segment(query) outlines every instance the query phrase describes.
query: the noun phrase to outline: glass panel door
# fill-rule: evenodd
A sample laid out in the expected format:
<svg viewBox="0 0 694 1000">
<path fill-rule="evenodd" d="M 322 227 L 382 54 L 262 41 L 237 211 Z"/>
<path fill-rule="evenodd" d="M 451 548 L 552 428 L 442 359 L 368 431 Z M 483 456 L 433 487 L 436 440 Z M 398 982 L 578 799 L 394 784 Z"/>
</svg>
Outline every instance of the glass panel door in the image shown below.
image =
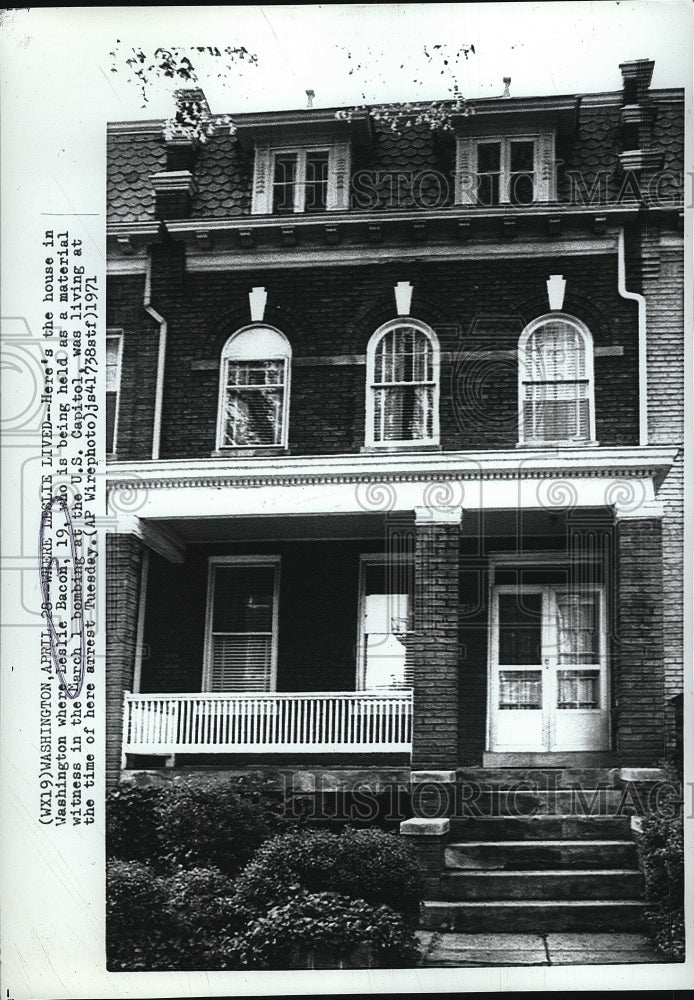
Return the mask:
<svg viewBox="0 0 694 1000">
<path fill-rule="evenodd" d="M 410 687 L 412 683 L 411 669 L 406 660 L 406 635 L 410 629 L 412 569 L 411 563 L 398 563 L 368 562 L 363 565 L 362 587 L 362 615 L 360 628 L 361 668 L 361 686 L 366 690 Z"/>
<path fill-rule="evenodd" d="M 495 592 L 493 606 L 491 695 L 492 699 L 492 750 L 541 750 L 543 745 L 543 708 L 544 704 L 542 652 L 543 642 L 543 594 L 541 588 L 498 587 Z"/>
<path fill-rule="evenodd" d="M 609 748 L 609 719 L 607 686 L 604 596 L 601 588 L 546 585 L 528 586 L 499 585 L 493 589 L 491 610 L 490 661 L 490 750 L 498 752 L 524 752 L 602 750 Z"/>
</svg>

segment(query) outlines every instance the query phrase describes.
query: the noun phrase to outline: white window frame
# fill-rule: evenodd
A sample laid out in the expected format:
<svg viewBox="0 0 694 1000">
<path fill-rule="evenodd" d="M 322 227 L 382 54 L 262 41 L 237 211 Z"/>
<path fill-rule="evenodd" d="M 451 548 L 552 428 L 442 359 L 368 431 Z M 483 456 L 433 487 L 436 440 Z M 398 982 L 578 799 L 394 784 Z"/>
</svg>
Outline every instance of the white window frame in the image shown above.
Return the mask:
<svg viewBox="0 0 694 1000">
<path fill-rule="evenodd" d="M 456 203 L 478 205 L 489 208 L 497 207 L 522 208 L 527 206 L 515 204 L 509 198 L 510 162 L 510 144 L 517 141 L 534 142 L 534 196 L 531 204 L 552 202 L 556 199 L 555 178 L 555 136 L 553 132 L 534 133 L 509 133 L 479 136 L 459 136 L 457 142 Z M 499 205 L 486 207 L 477 201 L 477 148 L 485 143 L 500 143 L 500 162 Z"/>
<path fill-rule="evenodd" d="M 440 381 L 440 348 L 437 336 L 431 327 L 419 320 L 409 317 L 399 317 L 380 326 L 372 335 L 367 345 L 366 364 L 366 386 L 365 443 L 368 448 L 389 449 L 415 448 L 425 446 L 438 446 L 440 438 L 439 413 Z M 375 434 L 375 367 L 376 351 L 381 339 L 394 329 L 400 327 L 411 327 L 425 335 L 431 345 L 433 378 L 432 425 L 432 437 L 425 438 L 397 440 L 377 440 Z M 411 383 L 423 385 L 428 383 Z"/>
<path fill-rule="evenodd" d="M 213 556 L 208 558 L 208 583 L 207 588 L 202 687 L 202 692 L 211 691 L 213 655 L 213 621 L 215 578 L 216 567 L 245 565 L 250 567 L 263 566 L 275 566 L 273 597 L 272 638 L 270 683 L 269 691 L 277 691 L 278 634 L 281 556 L 277 555 L 228 555 L 226 556 Z"/>
<path fill-rule="evenodd" d="M 297 154 L 297 175 L 295 183 L 300 198 L 294 203 L 294 213 L 284 213 L 277 218 L 288 219 L 294 214 L 323 215 L 323 211 L 305 213 L 305 193 L 306 159 L 308 153 L 328 152 L 328 179 L 326 197 L 326 212 L 340 211 L 349 209 L 350 166 L 350 148 L 348 143 L 329 142 L 323 143 L 297 144 L 273 146 L 260 144 L 256 146 L 251 214 L 273 215 L 275 160 L 277 156 Z"/>
<path fill-rule="evenodd" d="M 523 331 L 519 340 L 518 351 L 518 422 L 519 446 L 539 446 L 544 445 L 581 447 L 596 446 L 595 433 L 594 364 L 594 344 L 590 329 L 581 321 L 575 317 L 566 313 L 557 311 L 545 314 L 532 321 Z M 589 413 L 589 435 L 588 440 L 539 438 L 526 438 L 524 419 L 524 388 L 527 383 L 533 384 L 533 380 L 526 377 L 527 363 L 527 346 L 531 336 L 542 326 L 553 321 L 561 321 L 572 325 L 583 339 L 585 354 L 585 376 L 582 381 L 587 382 L 587 398 Z M 567 379 L 568 382 L 575 382 L 575 379 Z M 556 384 L 560 384 L 561 380 L 556 380 Z"/>
<path fill-rule="evenodd" d="M 105 454 L 114 456 L 117 452 L 118 431 L 122 372 L 122 361 L 124 337 L 124 333 L 122 329 L 107 329 L 106 334 L 106 341 L 111 340 L 118 340 L 118 345 L 116 371 L 116 380 L 117 388 L 109 391 L 115 391 L 114 425 L 112 442 L 106 442 Z M 109 450 L 109 443 L 113 446 Z"/>
<path fill-rule="evenodd" d="M 291 375 L 292 349 L 287 337 L 275 327 L 265 323 L 255 323 L 241 328 L 229 337 L 222 350 L 220 360 L 217 427 L 216 432 L 216 446 L 218 451 L 229 452 L 262 450 L 271 449 L 277 451 L 286 450 L 288 443 L 289 406 Z M 227 367 L 229 362 L 244 361 L 284 361 L 283 399 L 280 442 L 276 444 L 225 444 L 225 405 L 227 382 Z M 260 353 L 252 358 L 250 353 L 244 356 L 233 357 L 234 342 L 241 336 L 254 330 L 268 330 L 282 340 L 285 349 L 268 355 Z"/>
<path fill-rule="evenodd" d="M 364 621 L 366 601 L 366 572 L 368 566 L 408 565 L 413 567 L 415 557 L 402 553 L 360 553 L 359 558 L 358 600 L 357 621 L 357 637 L 356 648 L 357 652 L 356 673 L 356 690 L 365 690 L 366 672 L 366 664 L 365 659 L 366 647 L 364 625 Z M 414 630 L 414 591 L 411 596 L 410 621 L 409 626 L 404 634 L 412 634 Z M 409 690 L 412 688 L 406 687 L 393 690 Z"/>
</svg>

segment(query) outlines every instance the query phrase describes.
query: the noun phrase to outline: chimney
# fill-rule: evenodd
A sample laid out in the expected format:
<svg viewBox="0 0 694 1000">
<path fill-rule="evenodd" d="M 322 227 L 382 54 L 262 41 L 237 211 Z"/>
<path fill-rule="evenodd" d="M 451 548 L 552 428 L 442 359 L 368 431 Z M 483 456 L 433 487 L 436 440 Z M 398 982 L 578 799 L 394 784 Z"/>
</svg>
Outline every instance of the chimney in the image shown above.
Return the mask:
<svg viewBox="0 0 694 1000">
<path fill-rule="evenodd" d="M 504 98 L 510 98 L 510 91 L 511 77 L 503 77 L 504 88 L 504 92 L 502 96 Z"/>
<path fill-rule="evenodd" d="M 307 109 L 313 109 L 313 103 L 315 96 L 315 91 L 312 89 L 307 89 L 305 92 L 307 96 Z"/>
</svg>

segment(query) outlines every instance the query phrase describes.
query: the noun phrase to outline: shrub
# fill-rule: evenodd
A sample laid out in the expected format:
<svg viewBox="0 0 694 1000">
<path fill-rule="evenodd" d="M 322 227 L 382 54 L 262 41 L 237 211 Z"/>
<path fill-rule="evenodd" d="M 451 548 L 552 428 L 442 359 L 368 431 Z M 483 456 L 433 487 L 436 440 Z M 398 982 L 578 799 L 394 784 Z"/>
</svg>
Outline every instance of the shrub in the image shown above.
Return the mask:
<svg viewBox="0 0 694 1000">
<path fill-rule="evenodd" d="M 106 856 L 125 860 L 152 861 L 157 859 L 160 853 L 158 830 L 157 805 L 163 791 L 160 787 L 148 786 L 122 785 L 109 790 L 106 799 Z"/>
<path fill-rule="evenodd" d="M 218 782 L 182 783 L 170 786 L 157 802 L 157 817 L 159 837 L 165 860 L 172 866 L 195 867 L 213 867 L 228 875 L 234 875 L 245 865 L 262 842 L 274 831 L 272 823 L 262 806 L 236 793 L 228 783 Z"/>
<path fill-rule="evenodd" d="M 319 966 L 336 967 L 341 959 L 354 967 L 376 965 L 387 968 L 415 966 L 419 955 L 412 928 L 408 927 L 401 916 L 386 906 L 373 906 L 360 899 L 354 899 L 334 893 L 309 893 L 301 892 L 292 899 L 274 907 L 251 923 L 245 932 L 237 937 L 230 949 L 230 959 L 240 966 L 255 969 L 295 969 Z M 363 945 L 361 960 L 350 958 L 350 952 Z"/>
<path fill-rule="evenodd" d="M 670 961 L 683 961 L 685 954 L 684 921 L 684 859 L 683 822 L 681 817 L 669 818 L 652 814 L 644 819 L 638 841 L 640 860 L 645 882 L 645 918 L 656 946 Z"/>
<path fill-rule="evenodd" d="M 224 932 L 234 928 L 238 922 L 232 902 L 235 881 L 215 868 L 197 868 L 190 870 L 180 869 L 165 880 L 168 896 L 166 908 L 172 924 L 183 933 L 200 934 L 204 935 L 210 932 Z"/>
<path fill-rule="evenodd" d="M 230 898 L 233 891 L 233 881 L 219 871 L 207 869 L 179 870 L 167 878 L 156 875 L 150 867 L 138 862 L 115 860 L 109 862 L 107 868 L 107 936 L 108 966 L 111 971 L 142 970 L 163 970 L 216 969 L 229 967 L 229 929 L 237 924 Z"/>
<path fill-rule="evenodd" d="M 152 927 L 161 923 L 162 913 L 168 897 L 168 889 L 164 880 L 157 876 L 148 865 L 132 861 L 112 860 L 107 863 L 106 876 L 107 900 L 106 913 L 107 933 L 114 935 L 148 934 Z"/>
<path fill-rule="evenodd" d="M 418 867 L 406 844 L 395 835 L 378 830 L 345 828 L 340 834 L 308 829 L 286 833 L 266 842 L 237 879 L 235 901 L 240 913 L 258 914 L 276 904 L 284 902 L 299 889 L 315 892 L 331 891 L 377 904 L 385 904 L 403 913 L 415 914 L 421 894 L 421 885 Z"/>
</svg>

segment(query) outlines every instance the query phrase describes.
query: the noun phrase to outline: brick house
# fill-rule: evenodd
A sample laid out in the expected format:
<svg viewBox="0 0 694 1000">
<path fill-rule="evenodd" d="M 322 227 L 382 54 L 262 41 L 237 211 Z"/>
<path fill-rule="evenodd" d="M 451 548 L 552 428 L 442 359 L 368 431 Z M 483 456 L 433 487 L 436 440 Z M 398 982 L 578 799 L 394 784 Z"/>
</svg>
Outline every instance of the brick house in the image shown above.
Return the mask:
<svg viewBox="0 0 694 1000">
<path fill-rule="evenodd" d="M 244 114 L 200 145 L 165 131 L 160 120 L 109 126 L 107 453 L 112 533 L 108 536 L 107 765 L 111 783 L 129 771 L 239 769 L 263 764 L 393 777 L 428 790 L 405 825 L 434 878 L 451 827 L 446 814 L 430 820 L 425 801 L 466 776 L 507 778 L 549 768 L 564 788 L 571 774 L 615 792 L 631 777 L 646 779 L 677 742 L 676 705 L 682 691 L 683 187 L 683 92 L 651 89 L 652 62 L 623 63 L 621 88 L 612 93 L 479 100 L 472 114 L 454 114 L 450 131 L 418 126 L 399 134 L 365 113 L 327 110 Z"/>
</svg>

